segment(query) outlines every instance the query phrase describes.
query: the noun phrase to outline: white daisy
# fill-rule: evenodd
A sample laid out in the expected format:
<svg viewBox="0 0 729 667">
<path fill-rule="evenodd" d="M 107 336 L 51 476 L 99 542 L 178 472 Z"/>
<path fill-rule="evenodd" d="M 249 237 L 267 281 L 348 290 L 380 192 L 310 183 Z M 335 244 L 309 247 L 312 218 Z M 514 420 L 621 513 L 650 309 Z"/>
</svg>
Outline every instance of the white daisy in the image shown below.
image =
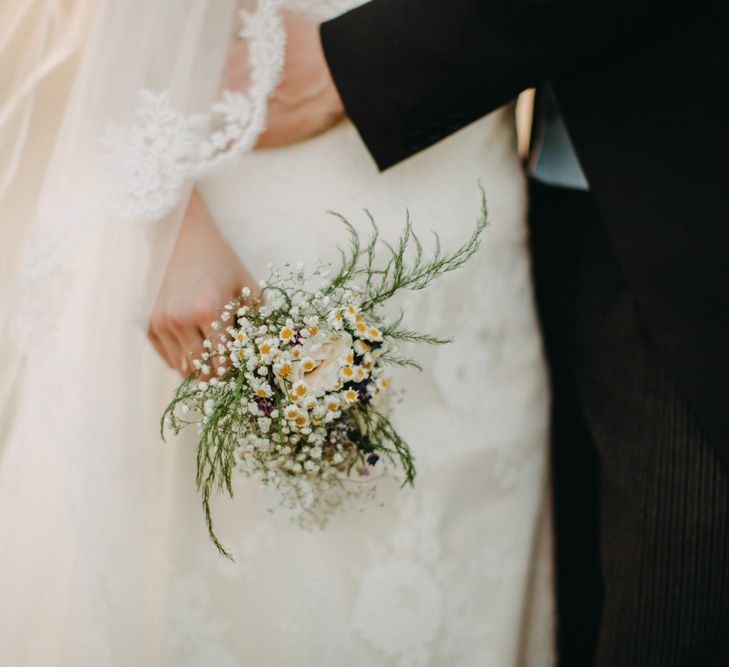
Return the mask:
<svg viewBox="0 0 729 667">
<path fill-rule="evenodd" d="M 307 384 L 303 381 L 300 380 L 293 384 L 292 392 L 298 399 L 302 399 L 307 395 L 308 389 Z"/>
<path fill-rule="evenodd" d="M 342 312 L 341 309 L 334 309 L 329 312 L 327 317 L 327 321 L 333 328 L 338 330 L 342 328 L 343 326 Z"/>
<path fill-rule="evenodd" d="M 342 399 L 345 404 L 350 405 L 356 402 L 358 398 L 358 392 L 352 389 L 348 389 L 343 391 L 341 395 Z"/>
<path fill-rule="evenodd" d="M 284 415 L 286 419 L 293 420 L 297 418 L 301 413 L 299 406 L 295 404 L 289 404 L 284 410 Z"/>
</svg>

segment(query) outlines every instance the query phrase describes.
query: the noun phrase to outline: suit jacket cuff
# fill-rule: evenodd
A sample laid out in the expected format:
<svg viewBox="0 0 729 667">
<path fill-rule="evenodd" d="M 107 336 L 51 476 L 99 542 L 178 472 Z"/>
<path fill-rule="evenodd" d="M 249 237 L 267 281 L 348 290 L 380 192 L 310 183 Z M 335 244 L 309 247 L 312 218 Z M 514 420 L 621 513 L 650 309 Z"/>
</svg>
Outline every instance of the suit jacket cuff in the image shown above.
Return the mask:
<svg viewBox="0 0 729 667">
<path fill-rule="evenodd" d="M 391 52 L 386 43 L 388 31 L 377 29 L 376 20 L 360 10 L 355 10 L 322 24 L 320 29 L 323 49 L 334 81 L 347 113 L 380 169 L 386 169 L 417 151 L 417 147 L 407 141 L 397 97 L 383 85 L 380 72 L 388 70 L 388 63 L 383 60 Z M 361 48 L 361 39 L 367 40 L 367 48 Z"/>
</svg>

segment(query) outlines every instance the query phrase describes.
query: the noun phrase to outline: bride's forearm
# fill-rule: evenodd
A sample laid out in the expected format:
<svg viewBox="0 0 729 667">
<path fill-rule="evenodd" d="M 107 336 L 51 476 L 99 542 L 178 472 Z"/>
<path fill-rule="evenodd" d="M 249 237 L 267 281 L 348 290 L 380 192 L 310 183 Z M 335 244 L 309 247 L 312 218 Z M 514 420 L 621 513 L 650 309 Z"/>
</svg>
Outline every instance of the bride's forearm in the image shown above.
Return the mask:
<svg viewBox="0 0 729 667">
<path fill-rule="evenodd" d="M 201 352 L 204 338 L 210 334 L 210 323 L 215 320 L 219 308 L 238 295 L 244 285 L 254 288 L 255 282 L 238 257 L 220 233 L 199 193 L 193 190 L 150 322 L 149 337 L 156 349 L 169 365 L 185 376 L 191 371 L 190 357 Z"/>
</svg>

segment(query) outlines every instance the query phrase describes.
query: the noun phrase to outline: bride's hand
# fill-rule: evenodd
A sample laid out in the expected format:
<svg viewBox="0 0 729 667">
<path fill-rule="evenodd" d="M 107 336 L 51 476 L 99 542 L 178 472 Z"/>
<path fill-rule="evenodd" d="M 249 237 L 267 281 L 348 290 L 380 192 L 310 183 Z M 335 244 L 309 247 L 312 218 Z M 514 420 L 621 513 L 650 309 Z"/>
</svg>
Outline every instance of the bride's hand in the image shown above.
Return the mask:
<svg viewBox="0 0 729 667">
<path fill-rule="evenodd" d="M 204 339 L 207 335 L 217 342 L 209 325 L 217 318 L 219 309 L 232 299 L 238 297 L 243 286 L 249 286 L 255 293 L 256 283 L 217 229 L 199 194 L 194 190 L 150 321 L 149 337 L 155 348 L 168 364 L 186 378 L 192 370 L 191 356 L 197 357 L 202 352 Z"/>
<path fill-rule="evenodd" d="M 285 9 L 282 16 L 286 32 L 285 65 L 280 83 L 269 100 L 266 130 L 259 138 L 257 148 L 269 148 L 285 145 L 304 140 L 324 132 L 344 118 L 345 111 L 327 64 L 321 42 L 318 23 L 311 18 Z M 246 90 L 250 83 L 250 75 L 248 57 L 248 43 L 240 40 L 229 52 L 224 81 L 225 87 L 232 90 Z"/>
</svg>

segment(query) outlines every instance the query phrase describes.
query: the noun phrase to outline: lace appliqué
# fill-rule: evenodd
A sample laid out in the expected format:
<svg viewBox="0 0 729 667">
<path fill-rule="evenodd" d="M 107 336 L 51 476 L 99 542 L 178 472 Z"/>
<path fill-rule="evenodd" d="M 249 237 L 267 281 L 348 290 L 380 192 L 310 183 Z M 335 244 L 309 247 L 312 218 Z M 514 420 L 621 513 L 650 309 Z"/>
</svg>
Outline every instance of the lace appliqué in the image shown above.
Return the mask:
<svg viewBox="0 0 729 667">
<path fill-rule="evenodd" d="M 105 160 L 104 198 L 120 219 L 144 222 L 159 220 L 171 211 L 179 201 L 186 184 L 209 175 L 253 148 L 266 123 L 267 100 L 279 81 L 284 63 L 285 33 L 279 13 L 282 0 L 259 0 L 257 12 L 239 12 L 243 26 L 237 35 L 247 41 L 250 70 L 250 85 L 247 91 L 224 91 L 209 113 L 186 115 L 173 108 L 170 92 L 142 91 L 135 123 L 130 126 L 110 125 L 101 140 L 106 148 Z"/>
<path fill-rule="evenodd" d="M 417 507 L 413 498 L 398 499 L 399 510 L 397 527 L 387 544 L 371 545 L 370 566 L 361 574 L 358 584 L 358 593 L 353 611 L 353 628 L 360 639 L 376 650 L 386 663 L 400 667 L 420 667 L 428 664 L 433 654 L 433 646 L 444 627 L 446 612 L 444 587 L 437 574 L 441 547 L 436 537 L 439 513 L 436 507 Z"/>
<path fill-rule="evenodd" d="M 176 655 L 175 664 L 181 667 L 195 667 L 204 664 L 220 667 L 234 667 L 240 663 L 235 654 L 226 644 L 225 639 L 229 629 L 229 619 L 221 619 L 214 615 L 207 582 L 199 574 L 191 573 L 177 581 L 171 592 L 168 610 L 171 625 L 174 629 L 169 638 L 169 649 Z"/>
</svg>

